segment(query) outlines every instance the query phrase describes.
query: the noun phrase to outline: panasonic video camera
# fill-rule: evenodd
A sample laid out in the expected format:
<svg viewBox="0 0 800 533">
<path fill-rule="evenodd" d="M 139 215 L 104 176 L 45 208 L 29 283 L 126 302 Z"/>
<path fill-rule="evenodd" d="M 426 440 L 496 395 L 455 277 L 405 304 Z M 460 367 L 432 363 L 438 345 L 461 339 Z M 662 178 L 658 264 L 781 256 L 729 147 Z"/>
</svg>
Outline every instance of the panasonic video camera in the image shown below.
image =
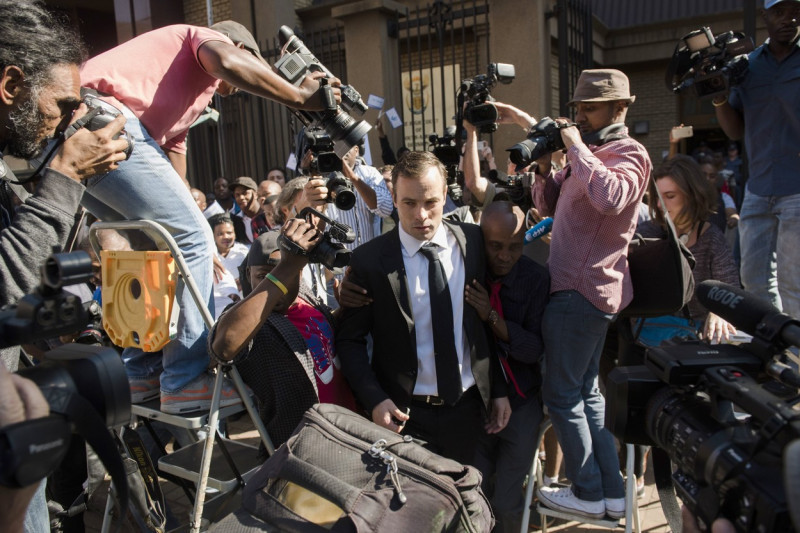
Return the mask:
<svg viewBox="0 0 800 533">
<path fill-rule="evenodd" d="M 289 82 L 299 86 L 309 73 L 321 71 L 327 76 L 319 80 L 326 96 L 327 109 L 323 111 L 315 111 L 291 110 L 308 127 L 319 127 L 325 130 L 333 140 L 335 153 L 341 158 L 369 132 L 371 125 L 365 121 L 358 121 L 349 113 L 355 113 L 361 116 L 367 111 L 368 107 L 359 94 L 352 86 L 341 85 L 341 106 L 336 103 L 331 86 L 327 85 L 327 79 L 335 77 L 314 55 L 288 26 L 281 26 L 279 33 L 279 40 L 282 46 L 280 57 L 274 66 L 278 73 Z"/>
<path fill-rule="evenodd" d="M 704 27 L 686 34 L 676 47 L 666 74 L 666 86 L 676 94 L 692 88 L 699 99 L 708 99 L 727 94 L 732 86 L 736 85 L 742 81 L 748 70 L 748 53 L 754 50 L 753 40 L 741 33 L 727 32 L 714 36 L 709 27 Z"/>
<path fill-rule="evenodd" d="M 782 363 L 783 349 L 800 341 L 800 323 L 774 309 L 765 313 L 758 311 L 749 316 L 761 315 L 749 327 L 729 321 L 754 335 L 752 343 L 744 345 L 711 345 L 697 341 L 664 345 L 646 350 L 644 366 L 617 367 L 609 374 L 607 383 L 606 426 L 623 442 L 661 447 L 676 467 L 671 477 L 677 494 L 702 524 L 708 528 L 716 517 L 723 516 L 732 521 L 738 531 L 792 531 L 791 512 L 800 513 L 800 496 L 789 497 L 789 488 L 781 480 L 795 478 L 800 472 L 792 472 L 783 462 L 787 448 L 800 449 L 800 413 L 797 394 L 800 378 L 795 370 Z M 698 286 L 698 295 L 705 306 L 725 319 L 724 308 L 744 310 L 746 316 L 753 300 L 742 291 L 717 282 L 704 282 Z"/>
<path fill-rule="evenodd" d="M 472 124 L 482 133 L 491 133 L 497 130 L 498 111 L 495 105 L 491 103 L 494 99 L 490 95 L 490 91 L 497 83 L 510 84 L 515 78 L 515 68 L 513 64 L 495 63 L 490 63 L 487 68 L 487 73 L 478 75 L 473 78 L 463 80 L 458 91 L 457 122 L 460 126 L 464 118 Z"/>
<path fill-rule="evenodd" d="M 131 417 L 131 402 L 127 375 L 119 354 L 112 348 L 71 343 L 46 352 L 39 364 L 19 370 L 18 374 L 32 381 L 38 386 L 50 407 L 50 415 L 0 428 L 0 485 L 11 487 L 25 487 L 48 476 L 58 467 L 67 452 L 73 432 L 80 433 L 97 452 L 112 477 L 124 510 L 127 506 L 127 484 L 122 463 L 108 429 L 128 423 Z M 16 305 L 0 310 L 0 347 L 10 347 L 80 331 L 90 322 L 92 316 L 77 297 L 64 291 L 65 286 L 87 282 L 92 276 L 91 259 L 85 251 L 58 253 L 49 256 L 41 270 L 41 282 L 33 293 L 23 296 Z"/>
</svg>

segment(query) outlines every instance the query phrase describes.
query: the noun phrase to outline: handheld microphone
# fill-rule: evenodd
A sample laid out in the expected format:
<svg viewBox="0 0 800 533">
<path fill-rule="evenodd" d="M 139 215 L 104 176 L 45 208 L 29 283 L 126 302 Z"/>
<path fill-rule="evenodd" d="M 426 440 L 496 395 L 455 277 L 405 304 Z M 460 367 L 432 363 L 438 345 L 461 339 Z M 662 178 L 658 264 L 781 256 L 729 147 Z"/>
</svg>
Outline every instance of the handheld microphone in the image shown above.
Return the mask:
<svg viewBox="0 0 800 533">
<path fill-rule="evenodd" d="M 529 243 L 547 234 L 552 230 L 553 221 L 554 220 L 550 217 L 545 218 L 528 230 L 526 231 L 524 239 L 525 243 Z"/>
<path fill-rule="evenodd" d="M 768 340 L 778 339 L 787 345 L 800 346 L 800 322 L 786 314 L 782 313 L 770 303 L 739 288 L 717 281 L 708 280 L 698 284 L 695 291 L 699 301 L 709 310 L 748 334 Z"/>
</svg>

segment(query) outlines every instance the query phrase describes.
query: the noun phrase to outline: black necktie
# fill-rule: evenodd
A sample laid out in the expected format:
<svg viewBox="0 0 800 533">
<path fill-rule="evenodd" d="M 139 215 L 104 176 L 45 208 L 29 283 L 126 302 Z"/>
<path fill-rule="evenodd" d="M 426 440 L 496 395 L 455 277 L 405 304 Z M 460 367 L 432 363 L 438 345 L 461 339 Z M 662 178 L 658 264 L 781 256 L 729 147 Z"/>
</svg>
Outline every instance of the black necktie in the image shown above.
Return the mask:
<svg viewBox="0 0 800 533">
<path fill-rule="evenodd" d="M 458 357 L 454 342 L 454 326 L 451 296 L 443 266 L 439 259 L 436 249 L 437 245 L 430 243 L 421 246 L 420 251 L 428 260 L 429 266 L 428 270 L 430 305 L 431 310 L 438 392 L 448 405 L 454 405 L 462 393 L 460 372 L 458 362 Z"/>
</svg>

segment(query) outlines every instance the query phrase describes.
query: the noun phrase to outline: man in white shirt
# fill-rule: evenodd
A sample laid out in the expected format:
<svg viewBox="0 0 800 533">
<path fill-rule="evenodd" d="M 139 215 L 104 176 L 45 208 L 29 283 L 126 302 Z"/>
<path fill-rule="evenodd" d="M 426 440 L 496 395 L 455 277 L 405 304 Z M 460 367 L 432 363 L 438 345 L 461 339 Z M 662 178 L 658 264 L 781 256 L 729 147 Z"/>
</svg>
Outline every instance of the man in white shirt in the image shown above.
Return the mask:
<svg viewBox="0 0 800 533">
<path fill-rule="evenodd" d="M 465 285 L 485 280 L 485 260 L 481 230 L 475 225 L 442 221 L 446 190 L 444 167 L 430 152 L 409 152 L 393 170 L 394 198 L 400 221 L 399 227 L 358 247 L 352 255 L 350 280 L 365 289 L 372 302 L 366 306 L 344 309 L 336 339 L 344 373 L 362 404 L 370 411 L 373 422 L 398 433 L 402 431 L 423 440 L 432 451 L 464 463 L 472 463 L 477 439 L 487 419 L 486 429 L 495 432 L 506 426 L 510 411 L 505 385 L 491 340 L 473 307 L 464 305 Z M 374 342 L 372 360 L 367 355 L 366 338 L 371 333 Z"/>
</svg>

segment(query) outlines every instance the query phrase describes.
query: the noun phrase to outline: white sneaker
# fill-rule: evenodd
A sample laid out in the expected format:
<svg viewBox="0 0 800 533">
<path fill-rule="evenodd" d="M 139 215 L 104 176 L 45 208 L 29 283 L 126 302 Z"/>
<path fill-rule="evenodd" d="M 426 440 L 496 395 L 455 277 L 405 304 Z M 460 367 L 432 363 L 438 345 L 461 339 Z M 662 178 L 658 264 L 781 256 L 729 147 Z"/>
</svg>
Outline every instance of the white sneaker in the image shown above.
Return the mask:
<svg viewBox="0 0 800 533">
<path fill-rule="evenodd" d="M 547 507 L 573 514 L 589 518 L 598 519 L 603 518 L 606 513 L 605 504 L 603 500 L 597 501 L 588 501 L 580 499 L 573 494 L 570 487 L 552 488 L 554 487 L 543 487 L 538 489 L 537 494 L 540 502 Z"/>
<path fill-rule="evenodd" d="M 620 519 L 625 517 L 625 498 L 605 498 L 604 502 L 606 510 L 606 514 L 610 517 L 616 519 Z"/>
</svg>

